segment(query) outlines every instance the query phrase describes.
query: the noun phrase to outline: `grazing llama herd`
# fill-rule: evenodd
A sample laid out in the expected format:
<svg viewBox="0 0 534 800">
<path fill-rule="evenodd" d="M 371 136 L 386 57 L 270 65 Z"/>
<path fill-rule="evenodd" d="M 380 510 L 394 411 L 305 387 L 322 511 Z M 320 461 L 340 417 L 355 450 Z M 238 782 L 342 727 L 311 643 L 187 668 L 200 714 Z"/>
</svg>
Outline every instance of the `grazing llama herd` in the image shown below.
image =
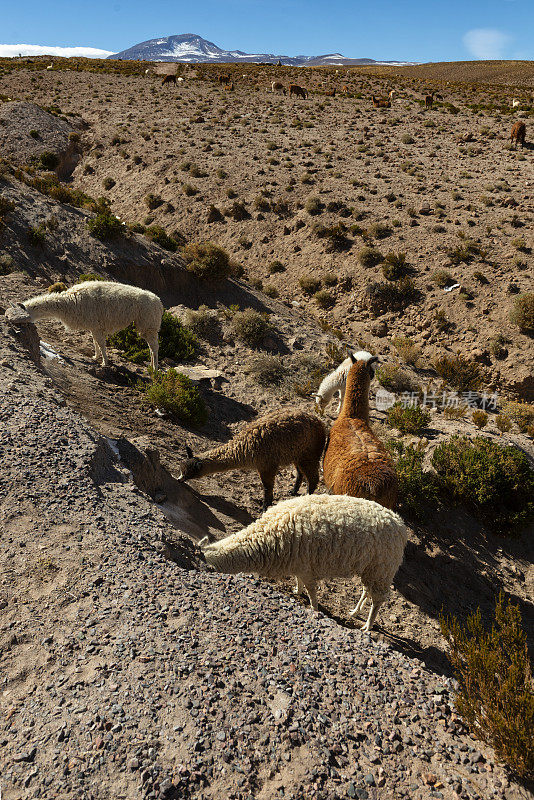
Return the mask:
<svg viewBox="0 0 534 800">
<path fill-rule="evenodd" d="M 367 600 L 371 605 L 363 630 L 369 633 L 403 558 L 409 530 L 394 510 L 397 501 L 398 480 L 394 463 L 369 423 L 369 390 L 378 358 L 365 350 L 352 353 L 324 379 L 313 398 L 320 413 L 336 397 L 338 415 L 328 431 L 320 417 L 308 412 L 295 410 L 274 412 L 249 424 L 230 441 L 195 456 L 187 446 L 187 457 L 179 466 L 177 476 L 181 480 L 200 479 L 208 475 L 238 469 L 258 472 L 263 486 L 263 515 L 244 529 L 212 544 L 205 539 L 199 543 L 206 562 L 218 571 L 231 574 L 242 572 L 273 578 L 294 576 L 298 595 L 306 590 L 312 609 L 317 610 L 317 583 L 323 579 L 360 577 L 364 589 L 352 614 L 360 612 Z M 146 340 L 150 351 L 152 371 L 158 371 L 158 337 L 164 308 L 159 298 L 150 291 L 111 281 L 86 281 L 67 289 L 64 285 L 18 304 L 34 322 L 44 319 L 59 320 L 67 330 L 91 332 L 96 360 L 107 366 L 106 338 L 134 322 L 139 335 Z M 281 468 L 290 465 L 297 469 L 292 498 L 272 506 L 275 478 Z M 272 92 L 307 99 L 307 90 L 301 86 L 273 81 Z M 512 145 L 525 145 L 526 125 L 516 121 L 511 134 Z M 385 99 L 372 97 L 375 108 L 390 107 L 396 93 L 393 89 Z M 321 459 L 324 483 L 331 494 L 313 495 L 320 481 Z M 219 82 L 226 88 L 234 89 L 228 76 L 219 76 Z M 304 477 L 309 494 L 297 498 Z M 436 93 L 426 96 L 425 105 L 431 109 Z M 175 75 L 165 75 L 162 84 L 177 82 Z"/>
</svg>

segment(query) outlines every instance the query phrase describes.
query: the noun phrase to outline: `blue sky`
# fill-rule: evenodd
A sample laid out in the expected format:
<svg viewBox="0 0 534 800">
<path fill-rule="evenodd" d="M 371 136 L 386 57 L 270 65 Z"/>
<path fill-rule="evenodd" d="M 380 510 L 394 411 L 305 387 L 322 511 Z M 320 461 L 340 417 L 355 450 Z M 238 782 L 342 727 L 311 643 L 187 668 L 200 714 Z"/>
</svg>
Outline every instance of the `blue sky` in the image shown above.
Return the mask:
<svg viewBox="0 0 534 800">
<path fill-rule="evenodd" d="M 205 0 L 196 3 L 171 0 L 96 0 L 74 3 L 70 0 L 26 0 L 21 3 L 4 3 L 0 36 L 0 54 L 10 54 L 2 45 L 30 44 L 63 47 L 91 47 L 116 52 L 144 40 L 179 33 L 197 33 L 226 49 L 239 49 L 253 53 L 269 52 L 287 55 L 340 52 L 347 56 L 420 61 L 463 60 L 477 58 L 509 58 L 534 59 L 534 2 L 527 0 L 369 0 L 268 0 Z"/>
</svg>

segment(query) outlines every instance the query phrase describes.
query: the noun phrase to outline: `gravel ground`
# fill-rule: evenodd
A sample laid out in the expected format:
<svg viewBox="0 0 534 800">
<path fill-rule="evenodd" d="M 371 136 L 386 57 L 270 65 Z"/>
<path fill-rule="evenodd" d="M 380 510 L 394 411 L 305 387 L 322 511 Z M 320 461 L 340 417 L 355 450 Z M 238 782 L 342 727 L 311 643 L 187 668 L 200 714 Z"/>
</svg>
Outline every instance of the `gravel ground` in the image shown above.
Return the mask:
<svg viewBox="0 0 534 800">
<path fill-rule="evenodd" d="M 451 682 L 389 646 L 308 610 L 267 583 L 246 576 L 228 577 L 208 573 L 185 541 L 177 542 L 184 568 L 164 559 L 157 542 L 172 530 L 160 512 L 137 489 L 101 439 L 70 409 L 45 375 L 38 372 L 4 322 L 0 344 L 1 493 L 0 652 L 0 786 L 4 800 L 24 798 L 342 798 L 527 798 L 529 791 L 509 781 L 490 750 L 466 735 L 452 709 Z"/>
</svg>

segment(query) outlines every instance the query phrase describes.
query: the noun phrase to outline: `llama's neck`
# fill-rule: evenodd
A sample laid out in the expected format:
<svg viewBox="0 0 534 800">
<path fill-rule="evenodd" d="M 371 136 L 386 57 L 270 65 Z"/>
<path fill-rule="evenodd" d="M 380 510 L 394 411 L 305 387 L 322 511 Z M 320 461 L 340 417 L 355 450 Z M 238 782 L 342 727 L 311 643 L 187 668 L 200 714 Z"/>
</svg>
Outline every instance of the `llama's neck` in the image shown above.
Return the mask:
<svg viewBox="0 0 534 800">
<path fill-rule="evenodd" d="M 338 418 L 344 417 L 361 419 L 369 424 L 369 386 L 367 380 L 362 380 L 362 375 L 357 371 L 351 369 L 348 376 L 344 400 L 341 411 Z"/>
<path fill-rule="evenodd" d="M 234 453 L 230 451 L 229 443 L 212 449 L 200 455 L 199 458 L 202 462 L 202 464 L 199 477 L 221 472 L 227 471 L 244 466 Z"/>
<path fill-rule="evenodd" d="M 32 298 L 24 302 L 24 306 L 33 321 L 46 318 L 56 318 L 60 315 L 62 310 L 69 304 L 69 297 L 63 292 L 55 292 L 50 294 L 42 295 Z"/>
</svg>

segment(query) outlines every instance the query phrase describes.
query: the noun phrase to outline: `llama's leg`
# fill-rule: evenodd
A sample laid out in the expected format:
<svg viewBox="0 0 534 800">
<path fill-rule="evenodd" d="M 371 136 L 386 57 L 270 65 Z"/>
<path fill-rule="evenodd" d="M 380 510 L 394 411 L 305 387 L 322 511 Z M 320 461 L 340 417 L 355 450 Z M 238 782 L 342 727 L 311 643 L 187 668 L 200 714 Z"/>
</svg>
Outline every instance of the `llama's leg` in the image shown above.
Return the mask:
<svg viewBox="0 0 534 800">
<path fill-rule="evenodd" d="M 92 334 L 95 345 L 95 353 L 97 353 L 97 347 L 100 352 L 102 366 L 107 366 L 108 362 L 106 346 L 106 334 L 101 331 L 92 331 Z M 98 358 L 98 353 L 95 357 Z"/>
<path fill-rule="evenodd" d="M 373 626 L 379 610 L 387 596 L 387 593 L 382 593 L 378 594 L 371 594 L 372 605 L 366 622 L 363 626 L 361 630 L 365 632 L 369 633 Z"/>
<path fill-rule="evenodd" d="M 308 488 L 308 494 L 313 494 L 318 485 L 319 479 L 319 474 L 318 463 L 314 461 L 310 462 L 301 463 L 301 468 L 304 473 L 306 477 Z"/>
<path fill-rule="evenodd" d="M 316 590 L 316 582 L 312 580 L 304 581 L 304 585 L 309 598 L 311 607 L 314 611 L 318 611 L 318 604 Z"/>
<path fill-rule="evenodd" d="M 291 495 L 295 496 L 297 495 L 301 485 L 303 478 L 303 474 L 299 466 L 300 465 L 296 465 L 297 473 L 295 483 L 291 492 Z"/>
<path fill-rule="evenodd" d="M 270 468 L 262 469 L 259 474 L 264 488 L 263 511 L 266 511 L 273 501 L 274 482 L 276 473 L 276 469 Z"/>
<path fill-rule="evenodd" d="M 149 331 L 142 334 L 143 338 L 147 341 L 151 356 L 151 367 L 154 372 L 156 372 L 158 368 L 158 353 L 159 347 L 158 332 Z"/>
<path fill-rule="evenodd" d="M 93 360 L 97 361 L 101 361 L 102 359 L 102 354 L 100 350 L 100 348 L 94 334 L 92 334 L 93 341 L 95 353 Z"/>
<path fill-rule="evenodd" d="M 299 576 L 296 576 L 296 585 L 294 591 L 295 594 L 299 596 L 304 593 L 305 587 Z"/>
<path fill-rule="evenodd" d="M 367 593 L 365 587 L 362 591 L 360 598 L 355 608 L 350 612 L 350 616 L 352 616 L 358 613 L 362 608 L 364 606 L 367 595 Z"/>
</svg>

